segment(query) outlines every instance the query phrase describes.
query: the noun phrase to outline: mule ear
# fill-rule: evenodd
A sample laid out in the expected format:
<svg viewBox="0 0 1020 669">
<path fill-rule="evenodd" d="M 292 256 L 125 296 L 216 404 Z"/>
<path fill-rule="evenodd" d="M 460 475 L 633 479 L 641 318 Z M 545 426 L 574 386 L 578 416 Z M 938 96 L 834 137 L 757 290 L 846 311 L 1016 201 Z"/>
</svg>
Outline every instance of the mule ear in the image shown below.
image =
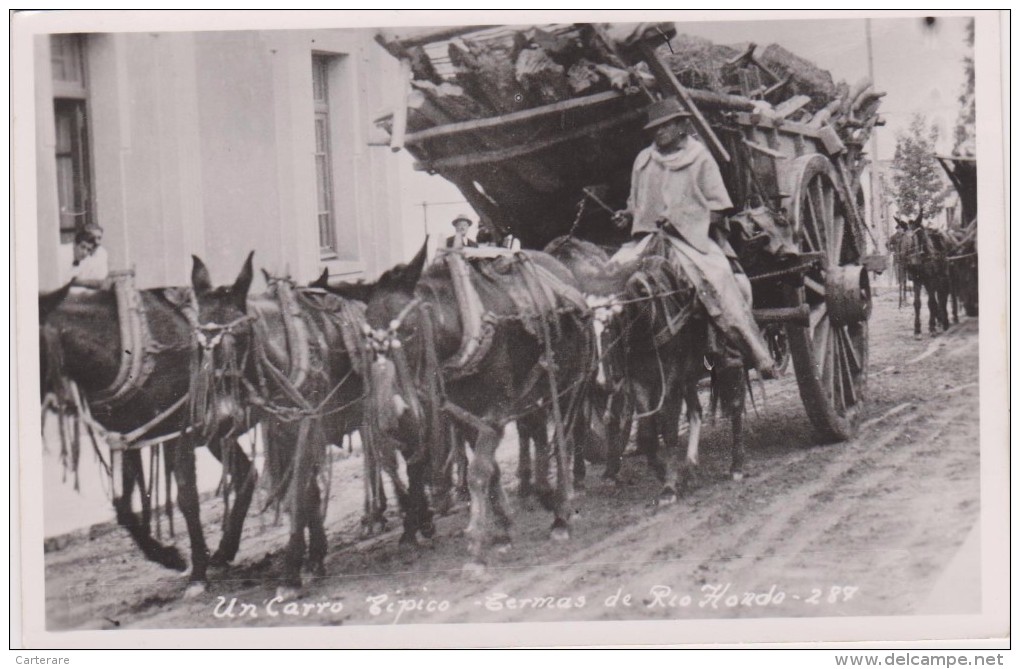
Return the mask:
<svg viewBox="0 0 1020 669">
<path fill-rule="evenodd" d="M 246 300 L 253 278 L 253 258 L 254 250 L 248 254 L 248 255 L 242 268 L 231 289 L 232 294 L 240 299 L 242 303 Z"/>
<path fill-rule="evenodd" d="M 263 275 L 265 281 L 267 285 L 271 283 L 272 278 L 268 271 L 264 268 L 260 268 Z"/>
<path fill-rule="evenodd" d="M 358 282 L 356 283 L 342 283 L 332 286 L 326 286 L 326 290 L 330 293 L 344 298 L 361 302 L 366 304 L 371 300 L 377 286 L 377 283 L 368 283 Z"/>
<path fill-rule="evenodd" d="M 316 280 L 309 284 L 310 288 L 328 289 L 329 272 L 328 268 L 323 268 L 322 272 Z"/>
<path fill-rule="evenodd" d="M 426 237 L 422 247 L 407 265 L 401 273 L 400 279 L 401 287 L 412 293 L 422 274 L 427 258 L 428 237 Z"/>
<path fill-rule="evenodd" d="M 60 305 L 67 296 L 73 282 L 68 282 L 65 286 L 52 292 L 39 295 L 39 319 L 40 323 L 46 320 L 51 313 Z"/>
<path fill-rule="evenodd" d="M 194 290 L 198 294 L 210 291 L 212 287 L 211 279 L 208 270 L 202 260 L 197 255 L 192 255 L 193 261 L 193 266 L 191 276 L 191 283 Z"/>
</svg>

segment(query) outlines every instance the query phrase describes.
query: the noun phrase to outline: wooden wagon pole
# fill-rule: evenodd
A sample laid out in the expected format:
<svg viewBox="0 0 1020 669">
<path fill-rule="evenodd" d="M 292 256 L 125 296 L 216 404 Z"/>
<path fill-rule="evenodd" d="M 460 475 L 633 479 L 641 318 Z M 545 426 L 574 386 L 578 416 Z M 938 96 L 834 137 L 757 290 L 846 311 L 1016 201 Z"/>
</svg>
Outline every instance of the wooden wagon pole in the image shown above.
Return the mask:
<svg viewBox="0 0 1020 669">
<path fill-rule="evenodd" d="M 684 106 L 691 112 L 693 121 L 699 132 L 706 142 L 716 161 L 721 164 L 730 162 L 730 156 L 700 111 L 686 88 L 681 84 L 673 73 L 659 57 L 656 51 L 656 47 L 651 40 L 646 38 L 639 41 L 639 47 L 646 62 L 664 91 L 671 92 L 679 97 Z"/>
</svg>

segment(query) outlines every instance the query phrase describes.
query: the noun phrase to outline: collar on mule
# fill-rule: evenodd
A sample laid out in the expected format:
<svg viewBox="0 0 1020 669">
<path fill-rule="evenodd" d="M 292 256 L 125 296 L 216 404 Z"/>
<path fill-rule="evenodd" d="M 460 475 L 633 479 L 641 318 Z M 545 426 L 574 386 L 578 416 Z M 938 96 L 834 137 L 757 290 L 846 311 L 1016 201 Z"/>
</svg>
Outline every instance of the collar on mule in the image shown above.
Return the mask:
<svg viewBox="0 0 1020 669">
<path fill-rule="evenodd" d="M 96 410 L 108 411 L 127 402 L 137 394 L 152 373 L 156 362 L 152 354 L 155 348 L 154 340 L 150 332 L 141 295 L 135 286 L 133 269 L 111 273 L 118 314 L 122 353 L 117 375 L 109 387 L 95 394 L 91 399 L 91 406 Z"/>
</svg>

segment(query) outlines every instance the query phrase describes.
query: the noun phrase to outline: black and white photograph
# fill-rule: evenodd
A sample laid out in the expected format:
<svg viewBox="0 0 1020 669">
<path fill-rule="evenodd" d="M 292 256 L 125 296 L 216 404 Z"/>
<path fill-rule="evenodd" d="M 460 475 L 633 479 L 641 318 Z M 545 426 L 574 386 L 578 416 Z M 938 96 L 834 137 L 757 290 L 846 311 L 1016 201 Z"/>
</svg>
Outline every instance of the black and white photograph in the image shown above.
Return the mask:
<svg viewBox="0 0 1020 669">
<path fill-rule="evenodd" d="M 12 16 L 12 167 L 17 423 L 11 471 L 22 634 L 25 647 L 233 646 L 397 647 L 850 642 L 1009 637 L 1006 246 L 1000 12 L 349 12 L 57 11 Z"/>
</svg>

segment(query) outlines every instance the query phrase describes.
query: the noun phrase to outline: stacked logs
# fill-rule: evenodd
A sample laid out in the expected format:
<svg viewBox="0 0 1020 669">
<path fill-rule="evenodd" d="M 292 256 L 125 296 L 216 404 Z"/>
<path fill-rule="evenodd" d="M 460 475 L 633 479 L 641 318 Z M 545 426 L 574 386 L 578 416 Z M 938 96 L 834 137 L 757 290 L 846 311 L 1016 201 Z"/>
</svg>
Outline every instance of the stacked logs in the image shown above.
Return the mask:
<svg viewBox="0 0 1020 669">
<path fill-rule="evenodd" d="M 499 116 L 612 90 L 626 91 L 657 90 L 658 86 L 645 64 L 634 58 L 625 63 L 616 44 L 611 44 L 605 29 L 587 23 L 540 28 L 506 29 L 479 37 L 464 35 L 447 40 L 445 55 L 416 46 L 404 50 L 402 56 L 410 61 L 412 76 L 408 98 L 407 130 L 413 132 L 438 125 Z M 684 87 L 697 91 L 734 96 L 753 102 L 758 111 L 817 128 L 830 125 L 844 143 L 863 144 L 879 120 L 877 112 L 882 96 L 866 78 L 851 86 L 844 82 L 834 83 L 830 73 L 774 43 L 762 49 L 753 44 L 736 47 L 715 44 L 702 38 L 678 34 L 669 26 L 663 30 L 674 36 L 656 50 Z M 379 125 L 391 132 L 391 117 L 382 118 Z"/>
</svg>

